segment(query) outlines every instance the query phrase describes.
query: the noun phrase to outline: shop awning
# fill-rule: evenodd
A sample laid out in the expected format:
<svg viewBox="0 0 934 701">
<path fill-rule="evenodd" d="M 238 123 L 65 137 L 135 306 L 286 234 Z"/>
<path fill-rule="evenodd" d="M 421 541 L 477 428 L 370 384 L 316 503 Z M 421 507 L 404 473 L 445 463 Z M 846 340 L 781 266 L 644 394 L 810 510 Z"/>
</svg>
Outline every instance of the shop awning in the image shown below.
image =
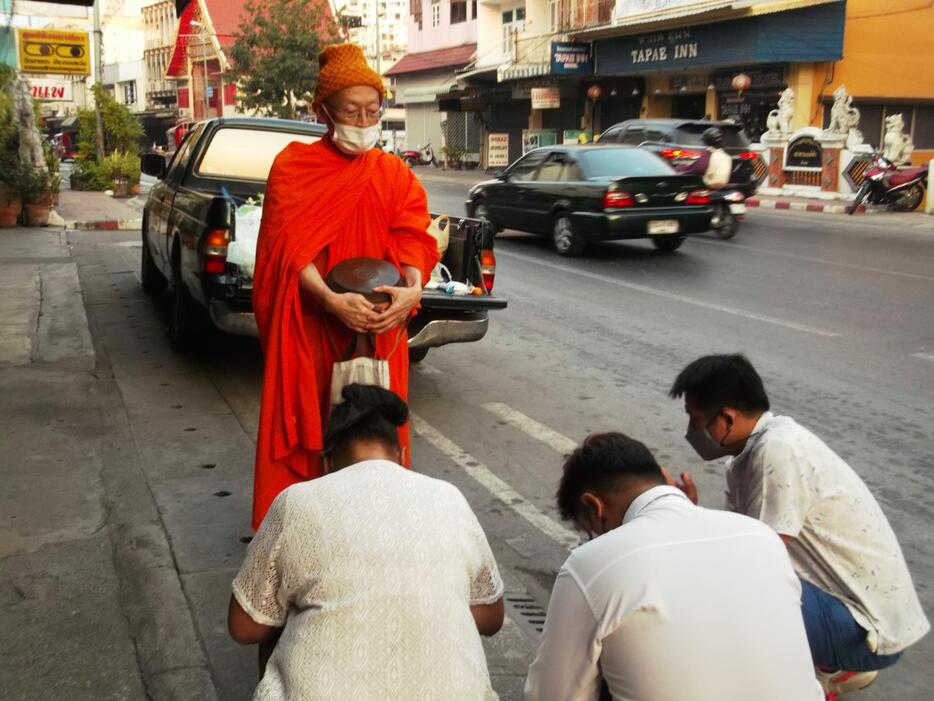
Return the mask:
<svg viewBox="0 0 934 701">
<path fill-rule="evenodd" d="M 464 80 L 482 78 L 480 77 L 491 78 L 495 80 L 498 68 L 497 66 L 487 66 L 483 67 L 472 67 L 462 72 L 455 72 L 456 78 L 459 82 Z"/>
<path fill-rule="evenodd" d="M 498 82 L 502 82 L 510 80 L 523 79 L 549 75 L 551 72 L 551 67 L 549 63 L 510 63 L 497 68 L 497 78 Z"/>
<path fill-rule="evenodd" d="M 452 89 L 456 89 L 456 84 L 452 79 L 451 81 L 399 90 L 396 99 L 397 104 L 405 104 L 434 102 L 437 96 L 449 94 Z"/>
</svg>

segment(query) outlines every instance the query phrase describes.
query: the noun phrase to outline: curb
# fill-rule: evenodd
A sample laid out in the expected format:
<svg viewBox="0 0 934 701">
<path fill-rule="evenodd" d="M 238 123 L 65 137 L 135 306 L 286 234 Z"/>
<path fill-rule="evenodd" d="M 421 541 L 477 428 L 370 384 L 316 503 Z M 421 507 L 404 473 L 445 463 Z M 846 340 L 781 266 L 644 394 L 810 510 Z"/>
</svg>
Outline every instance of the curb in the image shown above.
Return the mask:
<svg viewBox="0 0 934 701">
<path fill-rule="evenodd" d="M 65 220 L 65 227 L 72 230 L 95 230 L 116 231 L 141 230 L 142 224 L 141 218 L 131 218 L 133 219 L 117 220 L 81 221 Z"/>
<path fill-rule="evenodd" d="M 802 211 L 814 213 L 838 214 L 836 215 L 847 214 L 848 205 L 814 202 L 799 202 L 795 201 L 748 198 L 745 203 L 749 207 L 757 207 L 763 209 Z M 864 205 L 860 205 L 855 212 L 859 213 L 870 213 Z"/>
</svg>

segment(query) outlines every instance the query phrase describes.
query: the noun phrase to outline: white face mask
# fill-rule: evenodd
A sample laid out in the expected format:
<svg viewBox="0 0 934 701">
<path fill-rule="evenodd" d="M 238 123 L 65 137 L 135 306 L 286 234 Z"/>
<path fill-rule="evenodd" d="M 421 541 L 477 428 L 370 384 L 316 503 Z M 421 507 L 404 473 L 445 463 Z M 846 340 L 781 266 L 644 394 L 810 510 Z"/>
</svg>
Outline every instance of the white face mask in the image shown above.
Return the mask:
<svg viewBox="0 0 934 701">
<path fill-rule="evenodd" d="M 355 156 L 369 150 L 375 146 L 381 135 L 381 126 L 379 122 L 371 126 L 363 127 L 341 124 L 335 121 L 326 108 L 322 105 L 325 112 L 331 120 L 333 127 L 332 139 L 336 146 L 347 155 Z"/>
</svg>

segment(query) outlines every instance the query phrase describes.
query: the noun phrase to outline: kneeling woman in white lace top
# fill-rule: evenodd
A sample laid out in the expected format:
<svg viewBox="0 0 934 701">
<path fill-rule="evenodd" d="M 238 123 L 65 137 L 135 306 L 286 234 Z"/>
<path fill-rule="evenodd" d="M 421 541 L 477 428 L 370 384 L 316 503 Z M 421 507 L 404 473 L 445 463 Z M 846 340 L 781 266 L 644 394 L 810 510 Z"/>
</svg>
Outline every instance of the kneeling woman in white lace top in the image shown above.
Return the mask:
<svg viewBox="0 0 934 701">
<path fill-rule="evenodd" d="M 243 645 L 271 640 L 284 626 L 253 699 L 370 700 L 495 699 L 479 634 L 494 635 L 503 624 L 503 584 L 485 534 L 462 494 L 453 485 L 401 468 L 397 428 L 407 421 L 408 408 L 396 395 L 377 387 L 352 385 L 343 390 L 344 401 L 333 409 L 324 438 L 324 478 L 288 487 L 276 499 L 257 532 L 233 585 L 228 619 L 231 636 Z"/>
</svg>

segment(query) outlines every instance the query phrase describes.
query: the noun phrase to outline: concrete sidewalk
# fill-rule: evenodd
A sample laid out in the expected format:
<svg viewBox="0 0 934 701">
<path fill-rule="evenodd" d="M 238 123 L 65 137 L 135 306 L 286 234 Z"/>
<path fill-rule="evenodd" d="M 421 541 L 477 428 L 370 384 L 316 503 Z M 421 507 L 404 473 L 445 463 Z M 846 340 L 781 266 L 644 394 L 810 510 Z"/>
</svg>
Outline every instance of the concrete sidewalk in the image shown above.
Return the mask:
<svg viewBox="0 0 934 701">
<path fill-rule="evenodd" d="M 0 231 L 0 427 L 0 463 L 4 469 L 4 488 L 0 494 L 0 643 L 0 687 L 4 698 L 28 700 L 216 699 L 158 512 L 140 471 L 121 396 L 93 346 L 75 263 L 63 231 L 47 229 L 15 229 Z"/>
<path fill-rule="evenodd" d="M 138 197 L 123 199 L 114 198 L 102 192 L 62 189 L 59 198 L 59 204 L 54 208 L 59 218 L 52 222 L 68 229 L 87 230 L 141 230 L 141 218 L 143 201 Z"/>
</svg>

